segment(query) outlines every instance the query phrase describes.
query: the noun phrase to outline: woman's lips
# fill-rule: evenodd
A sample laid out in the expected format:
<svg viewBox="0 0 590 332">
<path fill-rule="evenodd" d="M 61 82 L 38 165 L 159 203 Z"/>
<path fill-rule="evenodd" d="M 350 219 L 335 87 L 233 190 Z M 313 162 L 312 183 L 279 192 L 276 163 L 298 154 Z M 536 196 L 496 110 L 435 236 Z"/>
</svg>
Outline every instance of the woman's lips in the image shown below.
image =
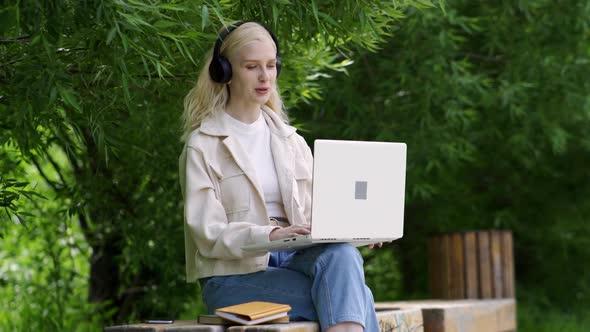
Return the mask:
<svg viewBox="0 0 590 332">
<path fill-rule="evenodd" d="M 270 88 L 257 88 L 255 89 L 258 94 L 263 94 L 261 95 L 267 94 L 270 90 Z"/>
</svg>

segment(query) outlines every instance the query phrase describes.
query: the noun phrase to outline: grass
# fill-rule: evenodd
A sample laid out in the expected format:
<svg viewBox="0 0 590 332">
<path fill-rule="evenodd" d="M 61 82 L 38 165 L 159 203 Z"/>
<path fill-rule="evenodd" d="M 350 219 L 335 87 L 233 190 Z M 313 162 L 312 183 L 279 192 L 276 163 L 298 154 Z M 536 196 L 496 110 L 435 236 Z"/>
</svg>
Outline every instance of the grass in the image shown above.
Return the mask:
<svg viewBox="0 0 590 332">
<path fill-rule="evenodd" d="M 565 312 L 559 309 L 545 309 L 526 303 L 519 302 L 517 306 L 518 332 L 555 332 L 559 331 L 570 332 L 586 332 L 590 331 L 590 308 L 581 308 L 571 312 Z"/>
</svg>

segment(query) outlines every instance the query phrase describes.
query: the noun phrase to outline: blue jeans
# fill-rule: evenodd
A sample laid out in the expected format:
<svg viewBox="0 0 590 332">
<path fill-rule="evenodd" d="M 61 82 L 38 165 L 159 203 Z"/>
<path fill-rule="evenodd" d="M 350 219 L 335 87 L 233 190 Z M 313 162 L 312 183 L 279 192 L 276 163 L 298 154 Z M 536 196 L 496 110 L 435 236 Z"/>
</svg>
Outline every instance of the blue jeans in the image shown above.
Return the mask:
<svg viewBox="0 0 590 332">
<path fill-rule="evenodd" d="M 252 301 L 265 301 L 289 304 L 292 308 L 289 314 L 291 320 L 296 321 L 304 320 L 319 321 L 322 331 L 337 323 L 344 322 L 353 322 L 361 324 L 367 332 L 379 331 L 372 293 L 365 283 L 362 257 L 356 248 L 349 244 L 339 244 L 320 245 L 294 252 L 272 252 L 268 268 L 264 271 L 241 275 L 217 276 L 208 279 L 202 286 L 202 297 L 210 313 L 221 307 Z"/>
</svg>

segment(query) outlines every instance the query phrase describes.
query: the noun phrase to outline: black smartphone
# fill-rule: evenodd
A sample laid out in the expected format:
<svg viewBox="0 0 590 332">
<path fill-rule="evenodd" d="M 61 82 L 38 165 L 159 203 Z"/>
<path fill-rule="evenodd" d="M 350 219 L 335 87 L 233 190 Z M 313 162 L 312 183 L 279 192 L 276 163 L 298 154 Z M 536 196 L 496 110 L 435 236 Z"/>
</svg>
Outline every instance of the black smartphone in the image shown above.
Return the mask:
<svg viewBox="0 0 590 332">
<path fill-rule="evenodd" d="M 174 320 L 162 319 L 148 319 L 144 321 L 144 323 L 151 324 L 170 324 L 174 323 Z"/>
</svg>

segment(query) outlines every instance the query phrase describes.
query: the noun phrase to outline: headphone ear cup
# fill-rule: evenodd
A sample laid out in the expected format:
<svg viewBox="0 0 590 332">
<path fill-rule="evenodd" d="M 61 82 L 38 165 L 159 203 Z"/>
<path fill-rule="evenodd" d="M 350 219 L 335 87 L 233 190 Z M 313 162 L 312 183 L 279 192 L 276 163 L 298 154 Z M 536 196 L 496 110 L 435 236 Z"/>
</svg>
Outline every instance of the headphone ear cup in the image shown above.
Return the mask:
<svg viewBox="0 0 590 332">
<path fill-rule="evenodd" d="M 279 55 L 277 55 L 276 58 L 276 62 L 275 64 L 277 73 L 277 77 L 279 76 L 281 69 L 281 60 Z"/>
<path fill-rule="evenodd" d="M 209 68 L 209 73 L 212 80 L 219 83 L 226 83 L 230 81 L 232 76 L 232 70 L 231 65 L 227 59 L 223 56 L 220 55 L 212 58 Z"/>
<path fill-rule="evenodd" d="M 226 83 L 230 81 L 232 77 L 232 68 L 230 63 L 228 59 L 221 55 L 217 58 L 220 66 L 221 72 L 221 78 L 220 83 Z"/>
<path fill-rule="evenodd" d="M 213 56 L 211 60 L 211 62 L 209 66 L 209 71 L 210 77 L 213 81 L 218 82 L 220 82 L 221 78 L 221 71 L 218 57 L 214 56 Z"/>
</svg>

